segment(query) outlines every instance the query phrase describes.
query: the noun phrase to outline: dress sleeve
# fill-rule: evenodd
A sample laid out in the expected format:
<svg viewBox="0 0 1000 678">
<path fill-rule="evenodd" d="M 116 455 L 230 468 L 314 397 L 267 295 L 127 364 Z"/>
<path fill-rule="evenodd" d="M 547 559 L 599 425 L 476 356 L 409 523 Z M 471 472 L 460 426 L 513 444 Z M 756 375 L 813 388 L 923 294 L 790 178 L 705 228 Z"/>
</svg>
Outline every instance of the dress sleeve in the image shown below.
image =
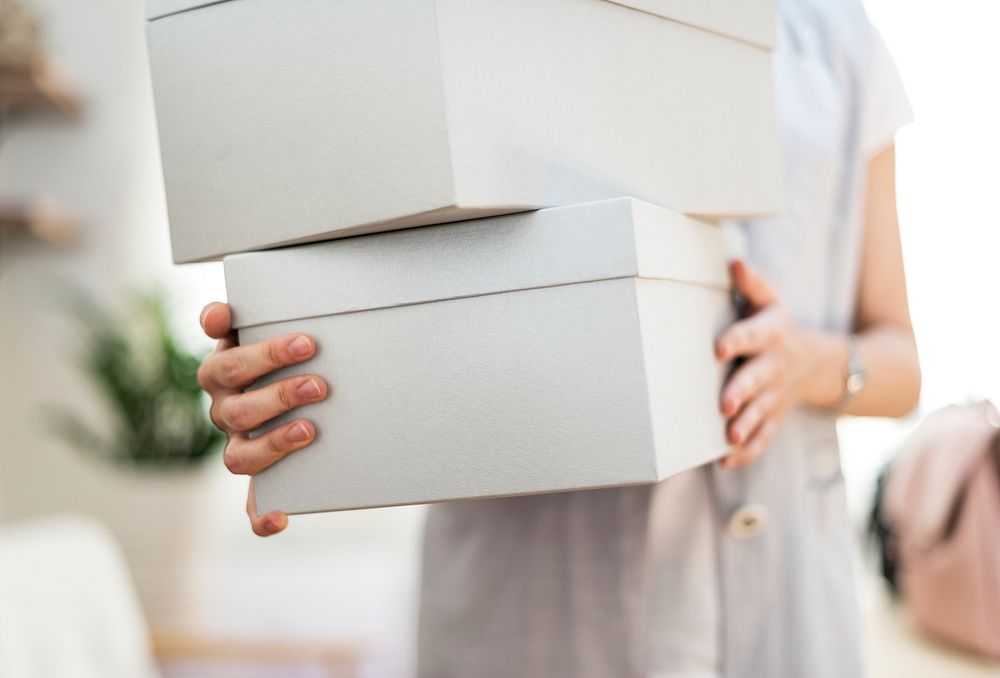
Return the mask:
<svg viewBox="0 0 1000 678">
<path fill-rule="evenodd" d="M 861 109 L 860 132 L 861 149 L 865 157 L 870 159 L 893 143 L 895 134 L 898 129 L 913 121 L 913 111 L 898 71 L 881 36 L 874 27 L 870 27 L 870 44 L 866 54 L 866 63 L 861 64 L 862 72 L 866 74 L 866 85 Z"/>
</svg>

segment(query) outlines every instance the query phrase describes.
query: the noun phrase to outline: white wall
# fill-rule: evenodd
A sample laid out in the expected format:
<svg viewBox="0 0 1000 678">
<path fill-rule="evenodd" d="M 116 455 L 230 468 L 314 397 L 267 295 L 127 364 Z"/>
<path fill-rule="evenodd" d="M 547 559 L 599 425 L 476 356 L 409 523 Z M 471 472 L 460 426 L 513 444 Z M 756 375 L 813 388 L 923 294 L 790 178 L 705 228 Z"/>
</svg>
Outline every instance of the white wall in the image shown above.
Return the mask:
<svg viewBox="0 0 1000 678">
<path fill-rule="evenodd" d="M 26 3 L 36 8 L 45 24 L 49 52 L 60 59 L 83 95 L 85 110 L 79 122 L 51 118 L 13 123 L 4 129 L 0 150 L 0 195 L 9 200 L 40 194 L 52 198 L 81 219 L 81 244 L 73 250 L 61 251 L 44 245 L 5 241 L 0 246 L 0 377 L 3 401 L 0 411 L 0 492 L 7 517 L 75 506 L 75 493 L 91 474 L 91 468 L 47 434 L 43 410 L 50 403 L 65 403 L 96 411 L 70 364 L 68 326 L 61 318 L 55 301 L 64 286 L 83 286 L 108 301 L 116 298 L 132 270 L 130 241 L 142 239 L 163 226 L 157 203 L 148 199 L 156 184 L 151 109 L 149 104 L 141 32 L 137 25 L 142 3 L 116 0 L 39 0 Z"/>
<path fill-rule="evenodd" d="M 916 121 L 897 136 L 898 201 L 909 294 L 924 380 L 920 414 L 927 414 L 947 404 L 987 397 L 1000 404 L 1000 277 L 997 272 L 1000 253 L 1000 214 L 993 203 L 1000 183 L 1000 89 L 997 85 L 1000 47 L 996 34 L 1000 21 L 1000 3 L 977 0 L 955 0 L 946 4 L 913 2 L 909 0 L 866 0 L 865 4 L 893 54 L 914 108 Z M 852 503 L 860 513 L 868 501 L 875 473 L 920 419 L 901 422 L 874 419 L 846 420 L 841 424 L 845 467 Z"/>
<path fill-rule="evenodd" d="M 100 418 L 101 404 L 72 365 L 77 339 L 57 303 L 59 288 L 81 286 L 109 303 L 118 303 L 129 290 L 155 281 L 166 285 L 172 293 L 178 327 L 194 346 L 209 347 L 197 325 L 198 312 L 207 301 L 225 299 L 221 264 L 174 266 L 171 262 L 144 37 L 144 3 L 138 0 L 25 0 L 43 19 L 49 51 L 58 57 L 81 92 L 85 107 L 80 121 L 36 120 L 5 128 L 0 146 L 0 197 L 10 198 L 46 194 L 81 218 L 81 244 L 71 251 L 7 240 L 0 244 L 0 521 L 70 509 L 101 513 L 114 506 L 115 482 L 108 481 L 111 470 L 89 461 L 50 435 L 44 413 L 46 405 L 63 404 Z M 264 541 L 251 535 L 244 512 L 246 479 L 229 476 L 216 459 L 209 468 L 214 491 L 207 516 L 211 545 L 205 555 L 213 588 L 204 601 L 203 622 L 216 630 L 271 634 L 275 622 L 287 632 L 320 638 L 357 638 L 384 656 L 372 675 L 399 675 L 407 661 L 414 597 L 421 509 L 393 509 L 299 518 L 281 539 Z"/>
</svg>

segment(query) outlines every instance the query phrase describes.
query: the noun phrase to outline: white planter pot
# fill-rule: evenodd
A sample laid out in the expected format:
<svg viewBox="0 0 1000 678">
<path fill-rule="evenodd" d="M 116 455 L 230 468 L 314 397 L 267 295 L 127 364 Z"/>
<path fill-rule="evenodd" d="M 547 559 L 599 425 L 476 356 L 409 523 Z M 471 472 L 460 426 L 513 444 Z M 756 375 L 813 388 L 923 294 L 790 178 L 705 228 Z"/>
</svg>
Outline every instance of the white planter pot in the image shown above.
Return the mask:
<svg viewBox="0 0 1000 678">
<path fill-rule="evenodd" d="M 139 597 L 150 625 L 156 628 L 189 627 L 199 614 L 204 580 L 204 556 L 208 533 L 205 518 L 212 477 L 209 462 L 192 469 L 172 471 L 108 469 L 101 484 L 107 486 L 97 498 L 97 513 L 118 536 L 133 576 Z"/>
</svg>

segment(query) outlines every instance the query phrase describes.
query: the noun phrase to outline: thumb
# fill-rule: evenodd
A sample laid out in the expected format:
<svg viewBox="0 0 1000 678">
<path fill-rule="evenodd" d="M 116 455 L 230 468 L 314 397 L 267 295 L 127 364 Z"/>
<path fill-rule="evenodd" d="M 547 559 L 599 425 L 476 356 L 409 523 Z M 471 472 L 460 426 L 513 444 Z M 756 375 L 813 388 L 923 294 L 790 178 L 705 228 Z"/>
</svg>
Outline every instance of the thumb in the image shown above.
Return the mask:
<svg viewBox="0 0 1000 678">
<path fill-rule="evenodd" d="M 209 337 L 215 339 L 223 339 L 228 337 L 232 331 L 231 324 L 231 312 L 228 305 L 220 302 L 212 302 L 205 307 L 202 312 L 200 318 L 200 323 L 205 334 Z"/>
<path fill-rule="evenodd" d="M 776 301 L 777 295 L 771 287 L 751 266 L 741 259 L 737 259 L 730 262 L 729 266 L 730 274 L 735 289 L 745 296 L 753 307 L 760 308 L 767 306 Z"/>
</svg>

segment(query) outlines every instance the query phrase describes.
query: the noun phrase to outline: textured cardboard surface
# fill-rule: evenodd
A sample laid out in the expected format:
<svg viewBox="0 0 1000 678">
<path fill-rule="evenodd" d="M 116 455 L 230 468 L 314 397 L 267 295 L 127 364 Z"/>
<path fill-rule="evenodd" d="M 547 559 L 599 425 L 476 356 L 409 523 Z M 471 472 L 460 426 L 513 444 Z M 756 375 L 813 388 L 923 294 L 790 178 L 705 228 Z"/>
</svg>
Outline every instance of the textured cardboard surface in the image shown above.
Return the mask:
<svg viewBox="0 0 1000 678">
<path fill-rule="evenodd" d="M 318 373 L 331 383 L 330 400 L 295 412 L 314 421 L 321 435 L 311 447 L 292 455 L 256 477 L 258 509 L 297 513 L 578 489 L 652 482 L 720 456 L 727 449 L 716 401 L 725 371 L 713 356 L 713 337 L 732 318 L 725 286 L 636 276 L 638 270 L 669 271 L 670 261 L 704 261 L 691 271 L 725 270 L 720 230 L 633 200 L 617 200 L 555 210 L 448 226 L 454 232 L 469 228 L 469 237 L 442 240 L 441 229 L 423 229 L 226 258 L 227 284 L 236 317 L 251 318 L 258 300 L 288 306 L 282 320 L 242 327 L 240 341 L 253 342 L 295 331 L 316 336 L 320 351 L 309 363 L 284 370 L 259 385 L 293 374 Z M 399 290 L 409 286 L 441 292 L 429 274 L 468 262 L 487 279 L 515 282 L 510 291 L 396 305 Z M 337 286 L 327 283 L 370 266 L 373 271 L 365 284 L 375 286 L 365 310 L 296 318 L 321 308 L 302 303 L 304 296 L 322 299 Z M 523 281 L 537 274 L 545 257 L 573 281 L 518 290 Z M 314 285 L 286 274 L 298 254 Z M 522 236 L 505 243 L 502 221 L 519 223 Z M 449 242 L 440 258 L 417 241 L 426 236 L 428 243 Z M 588 282 L 576 273 L 589 271 L 622 275 Z M 585 247 L 574 249 L 572 220 L 578 222 Z M 362 263 L 345 271 L 339 264 L 356 255 Z M 398 256 L 409 248 L 416 254 L 410 265 Z M 470 274 L 462 267 L 446 288 Z M 265 265 L 270 257 L 281 257 L 281 266 Z M 567 247 L 562 253 L 551 246 L 561 240 Z M 337 265 L 321 266 L 326 257 Z"/>
<path fill-rule="evenodd" d="M 595 0 L 500 1 L 414 0 L 396 3 L 313 0 L 233 0 L 149 21 L 148 36 L 175 262 L 216 258 L 230 253 L 628 195 L 690 213 L 724 216 L 775 213 L 783 208 L 769 53 L 763 49 L 615 3 Z"/>
<path fill-rule="evenodd" d="M 514 290 L 632 276 L 677 280 L 725 289 L 729 286 L 725 267 L 718 255 L 723 236 L 719 228 L 628 197 L 586 204 L 331 241 L 309 245 L 227 257 L 225 268 L 234 327 Z M 304 294 L 292 295 L 289 290 L 306 290 Z"/>
<path fill-rule="evenodd" d="M 700 342 L 726 314 L 725 293 L 669 281 L 643 281 L 653 312 L 643 320 L 656 327 L 650 338 L 671 337 L 664 345 L 650 345 L 648 351 L 660 357 L 648 376 L 636 299 L 636 281 L 628 278 L 506 293 L 266 325 L 240 330 L 243 342 L 301 330 L 315 335 L 323 349 L 310 365 L 277 373 L 276 378 L 308 370 L 323 375 L 332 385 L 330 401 L 305 408 L 298 414 L 312 419 L 321 433 L 317 442 L 258 475 L 255 484 L 258 509 L 298 513 L 655 482 L 671 474 L 714 459 L 725 451 L 724 424 L 715 406 L 722 371 L 711 356 L 712 342 Z M 706 326 L 692 333 L 690 324 Z"/>
</svg>

